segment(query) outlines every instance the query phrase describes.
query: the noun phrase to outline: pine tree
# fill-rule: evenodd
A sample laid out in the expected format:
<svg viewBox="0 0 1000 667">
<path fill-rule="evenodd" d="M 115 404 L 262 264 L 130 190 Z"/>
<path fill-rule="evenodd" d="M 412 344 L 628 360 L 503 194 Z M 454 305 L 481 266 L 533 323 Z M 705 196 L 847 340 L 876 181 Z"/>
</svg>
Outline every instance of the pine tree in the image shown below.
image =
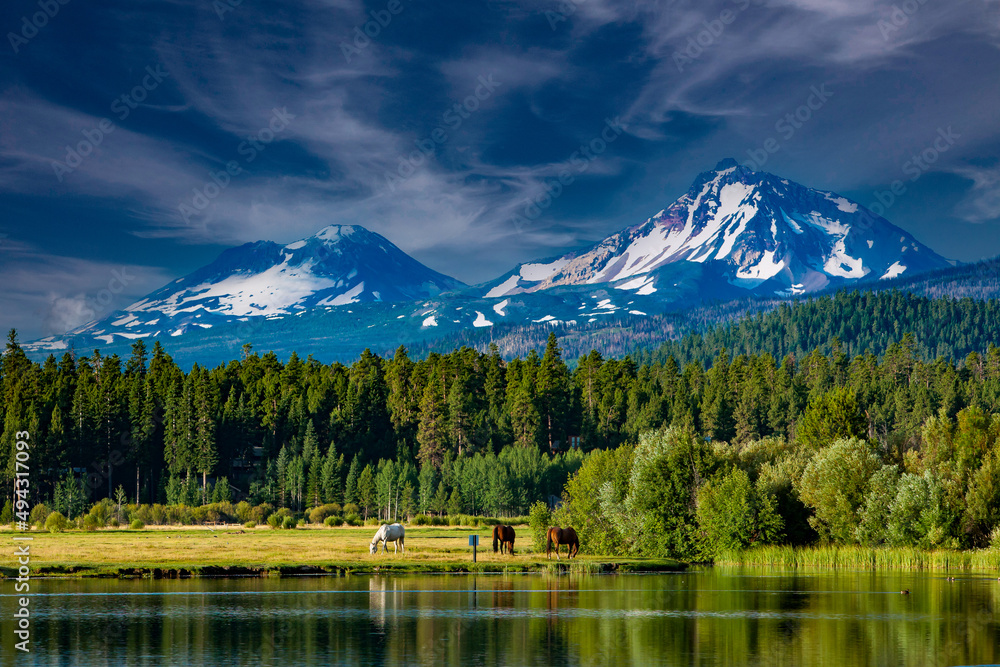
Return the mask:
<svg viewBox="0 0 1000 667">
<path fill-rule="evenodd" d="M 554 450 L 556 441 L 565 439 L 565 424 L 570 405 L 570 373 L 562 358 L 562 355 L 555 332 L 550 332 L 538 372 L 536 383 L 536 395 L 541 426 L 546 436 L 549 451 Z"/>
<path fill-rule="evenodd" d="M 515 444 L 522 447 L 532 447 L 537 446 L 541 417 L 534 401 L 534 384 L 530 367 L 522 363 L 520 380 L 516 383 L 508 383 L 508 393 L 511 405 L 510 412 Z"/>
<path fill-rule="evenodd" d="M 323 466 L 321 476 L 323 499 L 324 503 L 335 503 L 343 501 L 342 489 L 341 484 L 342 480 L 341 476 L 344 462 L 344 458 L 342 454 L 338 456 L 335 445 L 332 441 L 323 462 Z"/>
<path fill-rule="evenodd" d="M 450 440 L 457 450 L 458 457 L 462 455 L 470 446 L 473 433 L 473 403 L 465 383 L 461 377 L 456 377 L 453 381 L 448 396 L 448 423 Z"/>
<path fill-rule="evenodd" d="M 308 465 L 307 479 L 306 504 L 307 507 L 315 507 L 322 504 L 322 479 L 323 457 L 316 455 Z"/>
<path fill-rule="evenodd" d="M 420 512 L 427 513 L 431 508 L 435 490 L 437 485 L 437 471 L 433 465 L 425 463 L 421 465 L 418 478 L 419 492 L 418 506 Z"/>
<path fill-rule="evenodd" d="M 447 428 L 442 400 L 437 382 L 431 381 L 426 386 L 421 404 L 417 441 L 420 446 L 418 457 L 423 464 L 429 462 L 433 465 L 440 466 L 447 446 Z"/>
<path fill-rule="evenodd" d="M 286 497 L 290 496 L 292 492 L 287 483 L 292 458 L 288 451 L 287 447 L 282 446 L 276 461 L 275 470 L 276 479 L 279 497 L 279 507 L 287 507 L 286 501 Z"/>
<path fill-rule="evenodd" d="M 344 504 L 358 503 L 358 491 L 359 459 L 356 455 L 352 460 L 346 479 L 344 495 Z"/>
<path fill-rule="evenodd" d="M 215 415 L 218 409 L 218 395 L 215 386 L 204 369 L 198 369 L 196 365 L 191 374 L 195 375 L 194 400 L 195 429 L 194 456 L 194 469 L 202 474 L 202 496 L 207 503 L 207 476 L 212 473 L 219 460 L 216 443 L 216 428 Z"/>
<path fill-rule="evenodd" d="M 439 481 L 438 485 L 431 504 L 431 509 L 439 515 L 443 514 L 447 509 L 449 496 L 447 490 L 443 481 Z"/>
<path fill-rule="evenodd" d="M 363 510 L 365 519 L 367 519 L 371 507 L 376 503 L 376 488 L 375 475 L 370 465 L 366 465 L 357 478 L 357 496 Z"/>
</svg>

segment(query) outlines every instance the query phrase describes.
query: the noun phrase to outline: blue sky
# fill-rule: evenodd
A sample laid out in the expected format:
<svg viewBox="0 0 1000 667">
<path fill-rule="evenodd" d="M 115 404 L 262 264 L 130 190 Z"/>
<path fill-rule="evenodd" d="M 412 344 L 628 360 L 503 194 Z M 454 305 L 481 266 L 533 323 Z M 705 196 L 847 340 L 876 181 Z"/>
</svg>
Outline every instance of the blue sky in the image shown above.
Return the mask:
<svg viewBox="0 0 1000 667">
<path fill-rule="evenodd" d="M 0 11 L 0 87 L 0 326 L 19 328 L 24 339 L 60 332 L 108 312 L 210 261 L 225 247 L 263 238 L 288 243 L 330 224 L 361 224 L 383 235 L 430 267 L 471 284 L 493 278 L 516 264 L 585 245 L 658 212 L 686 190 L 695 176 L 727 157 L 871 204 L 898 179 L 905 187 L 884 215 L 945 256 L 967 261 L 1000 254 L 1000 4 L 997 0 L 876 2 L 869 0 L 553 1 L 302 0 L 272 4 L 252 0 L 8 0 Z M 602 131 L 611 138 L 581 172 L 571 158 L 583 146 L 599 146 Z M 557 193 L 548 185 L 567 167 L 576 179 Z M 520 223 L 514 220 L 534 198 L 549 204 Z"/>
</svg>

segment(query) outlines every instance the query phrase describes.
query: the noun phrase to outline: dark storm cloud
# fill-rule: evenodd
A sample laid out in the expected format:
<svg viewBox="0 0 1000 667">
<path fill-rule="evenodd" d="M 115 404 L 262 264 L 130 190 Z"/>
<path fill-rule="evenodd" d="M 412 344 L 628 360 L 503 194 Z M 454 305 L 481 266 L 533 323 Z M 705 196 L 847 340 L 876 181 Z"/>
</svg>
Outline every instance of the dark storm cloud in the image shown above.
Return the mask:
<svg viewBox="0 0 1000 667">
<path fill-rule="evenodd" d="M 997 1 L 746 0 L 719 2 L 504 1 L 431 3 L 414 0 L 311 0 L 274 4 L 206 0 L 85 3 L 68 0 L 29 37 L 38 1 L 13 0 L 0 11 L 8 55 L 0 61 L 0 196 L 6 216 L 0 222 L 0 279 L 7 288 L 0 310 L 29 337 L 76 323 L 87 314 L 75 306 L 106 287 L 111 269 L 128 264 L 138 276 L 115 297 L 124 301 L 203 263 L 223 246 L 264 238 L 288 243 L 330 223 L 360 223 L 386 236 L 428 265 L 470 283 L 492 278 L 516 262 L 562 252 L 644 219 L 683 193 L 694 176 L 726 156 L 764 162 L 761 168 L 869 203 L 896 180 L 906 180 L 908 191 L 886 215 L 943 254 L 966 260 L 1000 252 L 998 191 L 1000 24 Z M 579 148 L 599 137 L 609 120 L 620 124 L 623 133 L 553 198 L 552 184 Z M 907 169 L 947 128 L 960 137 L 913 179 Z M 528 225 L 511 223 L 534 198 L 553 202 Z"/>
</svg>

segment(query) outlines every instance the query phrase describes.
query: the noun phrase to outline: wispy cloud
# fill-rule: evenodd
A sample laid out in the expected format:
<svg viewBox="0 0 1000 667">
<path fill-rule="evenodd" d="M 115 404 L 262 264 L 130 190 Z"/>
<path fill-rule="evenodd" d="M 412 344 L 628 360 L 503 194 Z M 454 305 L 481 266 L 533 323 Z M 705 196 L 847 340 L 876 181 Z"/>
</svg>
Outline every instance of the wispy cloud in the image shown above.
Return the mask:
<svg viewBox="0 0 1000 667">
<path fill-rule="evenodd" d="M 972 185 L 969 191 L 956 207 L 956 215 L 965 220 L 972 223 L 982 223 L 1000 220 L 1000 163 L 989 167 L 962 166 L 954 168 L 952 172 L 971 181 Z"/>
</svg>

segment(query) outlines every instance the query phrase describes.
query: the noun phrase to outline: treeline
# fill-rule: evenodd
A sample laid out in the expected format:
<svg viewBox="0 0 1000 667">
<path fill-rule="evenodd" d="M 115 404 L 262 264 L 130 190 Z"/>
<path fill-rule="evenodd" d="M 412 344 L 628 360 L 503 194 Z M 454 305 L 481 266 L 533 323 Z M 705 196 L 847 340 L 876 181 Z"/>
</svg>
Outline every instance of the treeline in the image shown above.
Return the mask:
<svg viewBox="0 0 1000 667">
<path fill-rule="evenodd" d="M 576 451 L 603 450 L 638 441 L 640 433 L 670 425 L 735 445 L 772 437 L 819 446 L 828 444 L 830 437 L 809 424 L 809 406 L 821 406 L 834 389 L 848 390 L 858 403 L 856 434 L 896 453 L 921 446 L 924 422 L 939 413 L 951 418 L 972 405 L 987 413 L 1000 411 L 1000 350 L 992 346 L 959 360 L 925 360 L 916 338 L 902 333 L 880 359 L 870 352 L 851 357 L 835 338 L 826 354 L 816 349 L 804 355 L 717 355 L 710 363 L 677 363 L 672 357 L 640 365 L 630 358 L 606 359 L 592 350 L 569 369 L 554 335 L 550 335 L 544 352 L 506 362 L 495 347 L 486 353 L 464 348 L 414 361 L 402 347 L 388 360 L 366 352 L 351 366 L 291 356 L 284 364 L 272 353 L 259 355 L 246 345 L 242 358 L 211 369 L 196 366 L 185 374 L 157 342 L 151 352 L 138 340 L 129 357 L 66 354 L 34 364 L 25 355 L 12 331 L 0 365 L 2 484 L 12 497 L 17 432 L 30 433 L 30 501 L 34 504 L 82 494 L 89 501 L 112 497 L 119 486 L 135 502 L 195 505 L 221 499 L 217 489 L 221 481 L 230 499 L 302 510 L 325 503 L 358 503 L 372 516 L 394 517 L 415 512 L 524 515 L 532 502 L 558 494 L 580 461 Z M 974 316 L 964 322 L 969 329 L 996 325 Z M 805 306 L 802 330 L 815 313 Z"/>
<path fill-rule="evenodd" d="M 750 547 L 774 544 L 822 544 L 929 549 L 1000 548 L 1000 414 L 989 415 L 977 407 L 965 408 L 953 419 L 944 410 L 924 423 L 918 443 L 901 451 L 864 433 L 865 415 L 851 390 L 837 389 L 813 403 L 803 417 L 802 436 L 789 440 L 781 436 L 737 443 L 710 442 L 687 429 L 671 427 L 643 434 L 638 444 L 592 454 L 567 485 L 565 505 L 556 514 L 557 523 L 576 525 L 582 541 L 592 553 L 675 557 L 686 560 L 742 560 L 738 553 Z"/>
<path fill-rule="evenodd" d="M 990 261 L 907 278 L 868 283 L 863 290 L 842 290 L 803 298 L 789 299 L 750 297 L 702 305 L 679 303 L 674 311 L 644 316 L 610 317 L 574 325 L 512 325 L 499 322 L 488 329 L 465 330 L 447 337 L 411 345 L 411 353 L 421 357 L 465 346 L 486 350 L 491 343 L 496 344 L 504 358 L 524 357 L 532 350 L 543 351 L 549 332 L 555 332 L 567 357 L 575 359 L 595 348 L 610 358 L 630 355 L 640 364 L 673 357 L 680 363 L 697 360 L 708 364 L 720 349 L 726 349 L 730 355 L 768 353 L 779 359 L 788 354 L 804 355 L 818 347 L 828 351 L 831 338 L 840 337 L 849 355 L 862 354 L 870 349 L 879 356 L 906 331 L 915 335 L 926 358 L 944 357 L 961 358 L 972 351 L 983 351 L 990 342 L 997 342 L 997 299 L 1000 294 L 1000 258 Z M 984 327 L 967 326 L 976 321 L 990 324 Z M 939 321 L 947 325 L 941 329 L 936 326 Z"/>
<path fill-rule="evenodd" d="M 817 349 L 830 354 L 834 340 L 841 341 L 843 352 L 852 357 L 871 351 L 879 356 L 906 333 L 912 334 L 916 352 L 923 359 L 949 358 L 960 359 L 975 351 L 984 352 L 990 344 L 1000 341 L 1000 303 L 996 300 L 955 299 L 947 297 L 933 299 L 900 291 L 842 291 L 832 295 L 791 303 L 783 302 L 772 309 L 751 314 L 735 322 L 718 323 L 703 333 L 690 334 L 676 340 L 663 343 L 656 349 L 637 352 L 634 356 L 639 363 L 664 363 L 670 356 L 682 363 L 693 361 L 709 365 L 720 350 L 726 350 L 730 356 L 767 353 L 778 360 L 790 355 L 802 357 Z"/>
</svg>

